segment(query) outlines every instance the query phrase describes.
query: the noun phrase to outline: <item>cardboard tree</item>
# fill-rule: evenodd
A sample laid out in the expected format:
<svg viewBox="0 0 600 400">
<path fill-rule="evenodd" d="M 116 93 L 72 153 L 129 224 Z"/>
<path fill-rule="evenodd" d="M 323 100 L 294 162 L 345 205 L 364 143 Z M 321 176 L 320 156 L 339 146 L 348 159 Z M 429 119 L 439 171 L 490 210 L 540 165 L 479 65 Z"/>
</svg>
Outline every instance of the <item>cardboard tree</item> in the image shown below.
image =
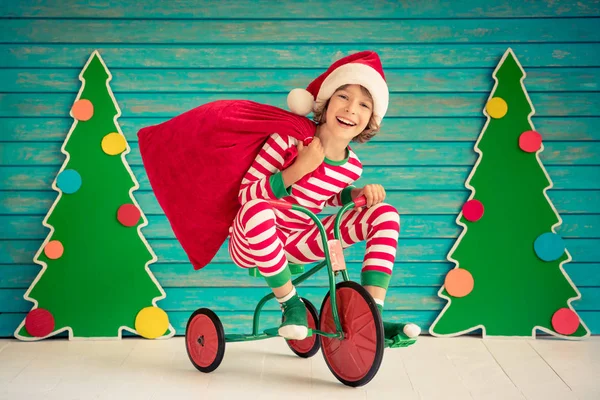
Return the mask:
<svg viewBox="0 0 600 400">
<path fill-rule="evenodd" d="M 167 314 L 155 305 L 158 300 L 165 298 L 165 294 L 148 267 L 157 259 L 141 232 L 147 221 L 132 194 L 139 186 L 125 158 L 130 148 L 116 120 L 121 113 L 108 82 L 113 78 L 96 50 L 88 60 L 79 77 L 82 85 L 70 113 L 74 121 L 61 149 L 67 157 L 51 187 L 60 193 L 43 222 L 51 231 L 33 260 L 43 267 L 23 297 L 35 304 L 14 333 L 20 340 L 37 340 L 68 331 L 70 338 L 120 338 L 124 329 L 147 338 L 172 337 L 175 332 L 169 323 Z"/>
<path fill-rule="evenodd" d="M 456 221 L 464 228 L 447 258 L 456 265 L 446 276 L 438 295 L 448 301 L 430 328 L 430 333 L 435 336 L 456 336 L 481 328 L 484 336 L 536 337 L 536 330 L 565 338 L 579 338 L 590 334 L 588 329 L 572 307 L 571 302 L 580 298 L 580 294 L 564 270 L 563 265 L 571 259 L 563 240 L 554 230 L 563 222 L 546 193 L 553 184 L 538 156 L 543 150 L 542 137 L 534 128 L 530 118 L 535 111 L 523 84 L 525 73 L 511 49 L 507 49 L 493 74 L 495 84 L 484 111 L 487 121 L 475 145 L 479 157 L 465 185 L 472 192 Z"/>
</svg>

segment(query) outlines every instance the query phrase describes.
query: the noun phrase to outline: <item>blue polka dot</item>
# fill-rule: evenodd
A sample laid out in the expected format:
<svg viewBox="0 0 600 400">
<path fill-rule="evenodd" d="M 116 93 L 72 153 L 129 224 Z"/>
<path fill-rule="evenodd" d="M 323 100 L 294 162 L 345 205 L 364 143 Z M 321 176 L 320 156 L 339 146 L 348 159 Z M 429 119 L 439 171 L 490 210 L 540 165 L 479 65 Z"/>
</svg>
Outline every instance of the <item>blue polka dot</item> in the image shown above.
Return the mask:
<svg viewBox="0 0 600 400">
<path fill-rule="evenodd" d="M 534 245 L 534 249 L 536 253 L 539 258 L 545 261 L 553 261 L 559 258 L 564 254 L 565 250 L 565 244 L 563 240 L 559 235 L 549 232 L 547 232 L 539 236 L 535 241 Z"/>
<path fill-rule="evenodd" d="M 82 180 L 80 174 L 76 171 L 71 169 L 67 169 L 60 173 L 57 179 L 57 185 L 59 189 L 63 192 L 67 194 L 71 194 L 77 191 L 81 186 Z"/>
</svg>

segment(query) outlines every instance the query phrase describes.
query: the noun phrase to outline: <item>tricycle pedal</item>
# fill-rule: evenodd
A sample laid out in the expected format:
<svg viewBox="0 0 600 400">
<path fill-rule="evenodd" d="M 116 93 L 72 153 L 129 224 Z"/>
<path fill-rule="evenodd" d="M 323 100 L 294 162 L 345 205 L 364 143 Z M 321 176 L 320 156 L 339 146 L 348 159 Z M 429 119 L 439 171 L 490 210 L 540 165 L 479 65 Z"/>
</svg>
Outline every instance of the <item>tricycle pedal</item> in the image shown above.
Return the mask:
<svg viewBox="0 0 600 400">
<path fill-rule="evenodd" d="M 406 337 L 400 334 L 396 334 L 392 339 L 385 339 L 385 347 L 394 348 L 399 348 L 408 347 L 416 343 L 416 339 Z"/>
</svg>

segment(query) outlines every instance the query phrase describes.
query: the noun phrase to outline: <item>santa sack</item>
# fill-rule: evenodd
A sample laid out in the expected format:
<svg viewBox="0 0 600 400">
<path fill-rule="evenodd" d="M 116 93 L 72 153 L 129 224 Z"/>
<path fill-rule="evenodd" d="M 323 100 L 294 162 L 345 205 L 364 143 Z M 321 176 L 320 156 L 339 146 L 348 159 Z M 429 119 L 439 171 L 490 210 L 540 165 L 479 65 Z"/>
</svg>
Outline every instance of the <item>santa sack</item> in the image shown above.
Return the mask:
<svg viewBox="0 0 600 400">
<path fill-rule="evenodd" d="M 211 261 L 228 236 L 229 229 L 239 209 L 238 194 L 241 182 L 269 135 L 276 132 L 283 136 L 291 135 L 301 141 L 314 136 L 316 124 L 307 118 L 276 107 L 245 100 L 225 100 L 208 103 L 188 111 L 161 124 L 142 128 L 138 133 L 139 147 L 142 159 L 148 178 L 157 200 L 168 220 L 176 237 L 196 270 L 203 268 Z"/>
</svg>

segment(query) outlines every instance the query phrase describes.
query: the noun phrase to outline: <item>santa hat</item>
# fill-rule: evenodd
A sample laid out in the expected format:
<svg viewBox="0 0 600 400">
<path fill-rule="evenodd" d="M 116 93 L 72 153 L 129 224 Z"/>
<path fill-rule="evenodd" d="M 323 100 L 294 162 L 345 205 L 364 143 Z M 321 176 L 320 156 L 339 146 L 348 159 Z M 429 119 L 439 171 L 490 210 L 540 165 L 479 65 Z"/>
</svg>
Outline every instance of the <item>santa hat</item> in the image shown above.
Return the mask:
<svg viewBox="0 0 600 400">
<path fill-rule="evenodd" d="M 315 111 L 327 101 L 340 86 L 348 84 L 358 84 L 368 89 L 373 98 L 374 104 L 374 113 L 378 123 L 382 120 L 387 110 L 389 102 L 389 94 L 381 62 L 376 52 L 372 51 L 364 51 L 342 58 L 334 63 L 322 74 L 309 84 L 306 89 L 298 88 L 292 90 L 288 95 L 287 101 L 289 109 L 296 114 L 305 116 Z"/>
</svg>

